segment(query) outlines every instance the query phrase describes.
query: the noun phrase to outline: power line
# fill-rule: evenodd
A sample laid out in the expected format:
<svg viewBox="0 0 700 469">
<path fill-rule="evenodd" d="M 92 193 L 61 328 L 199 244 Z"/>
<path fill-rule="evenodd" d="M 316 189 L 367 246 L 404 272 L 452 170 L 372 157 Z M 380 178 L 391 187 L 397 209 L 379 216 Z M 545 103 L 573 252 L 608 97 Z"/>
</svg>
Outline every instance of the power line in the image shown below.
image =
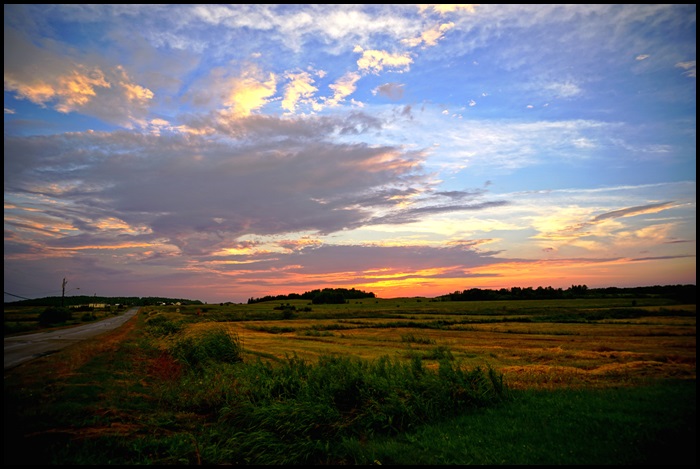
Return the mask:
<svg viewBox="0 0 700 469">
<path fill-rule="evenodd" d="M 31 298 L 28 298 L 21 296 L 9 293 L 4 291 L 4 294 L 7 295 L 27 300 L 31 300 Z"/>
</svg>

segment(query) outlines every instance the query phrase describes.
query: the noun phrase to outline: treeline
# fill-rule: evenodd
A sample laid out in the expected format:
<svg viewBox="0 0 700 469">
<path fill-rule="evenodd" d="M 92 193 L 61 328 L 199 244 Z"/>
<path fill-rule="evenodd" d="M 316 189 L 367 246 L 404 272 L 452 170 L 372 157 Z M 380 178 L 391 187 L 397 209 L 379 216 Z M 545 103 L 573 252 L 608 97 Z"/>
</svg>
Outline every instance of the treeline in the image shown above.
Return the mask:
<svg viewBox="0 0 700 469">
<path fill-rule="evenodd" d="M 198 300 L 168 298 L 164 297 L 104 297 L 81 295 L 83 296 L 67 296 L 63 297 L 59 296 L 22 300 L 4 303 L 8 304 L 22 306 L 43 306 L 64 307 L 92 304 L 97 304 L 135 306 L 141 306 L 158 305 L 163 303 L 168 304 L 180 303 L 182 305 L 199 305 L 204 304 Z"/>
<path fill-rule="evenodd" d="M 696 304 L 696 285 L 678 285 L 635 287 L 623 287 L 589 288 L 585 285 L 573 285 L 567 289 L 548 287 L 520 287 L 504 288 L 496 290 L 474 288 L 455 292 L 436 298 L 443 301 L 469 301 L 551 299 L 604 298 L 663 298 L 672 299 L 684 304 Z"/>
<path fill-rule="evenodd" d="M 314 304 L 343 304 L 348 300 L 370 298 L 375 298 L 375 294 L 371 292 L 366 292 L 353 288 L 349 289 L 343 288 L 326 288 L 308 291 L 302 294 L 292 293 L 285 295 L 279 295 L 273 296 L 269 295 L 258 298 L 248 298 L 248 304 L 251 304 L 268 301 L 297 300 L 309 300 Z"/>
</svg>

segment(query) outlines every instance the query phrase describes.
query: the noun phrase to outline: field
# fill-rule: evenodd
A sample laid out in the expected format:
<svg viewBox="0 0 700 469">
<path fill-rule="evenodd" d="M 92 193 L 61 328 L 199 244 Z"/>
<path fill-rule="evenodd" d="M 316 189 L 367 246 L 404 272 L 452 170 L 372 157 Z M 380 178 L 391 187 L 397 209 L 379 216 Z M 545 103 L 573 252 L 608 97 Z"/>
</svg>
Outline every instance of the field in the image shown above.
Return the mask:
<svg viewBox="0 0 700 469">
<path fill-rule="evenodd" d="M 165 313 L 174 320 L 188 321 L 199 310 L 196 322 L 189 324 L 186 333 L 193 334 L 212 328 L 224 327 L 240 336 L 247 353 L 264 357 L 282 358 L 293 354 L 304 359 L 314 360 L 323 355 L 350 355 L 370 360 L 385 356 L 408 360 L 417 355 L 433 365 L 446 353 L 468 367 L 489 366 L 503 372 L 509 384 L 516 388 L 620 385 L 650 378 L 696 378 L 696 305 L 670 306 L 663 300 L 636 300 L 633 307 L 630 299 L 466 302 L 435 302 L 422 298 L 394 300 L 352 300 L 344 305 L 313 305 L 302 300 L 246 305 L 171 307 L 146 307 L 143 314 Z M 287 305 L 292 317 L 282 319 Z"/>
<path fill-rule="evenodd" d="M 120 333 L 38 360 L 5 374 L 6 435 L 8 422 L 8 394 L 19 410 L 10 410 L 30 437 L 20 438 L 14 448 L 47 440 L 47 451 L 37 463 L 118 463 L 131 464 L 264 463 L 403 464 L 571 464 L 690 463 L 695 460 L 696 305 L 678 305 L 663 298 L 463 302 L 435 301 L 425 298 L 379 299 L 370 298 L 333 305 L 316 305 L 304 300 L 243 304 L 142 307 L 137 319 Z M 324 365 L 339 367 L 338 382 L 361 370 L 375 377 L 357 377 L 351 390 L 364 398 L 349 409 L 321 409 L 303 400 L 287 401 L 289 392 L 270 397 L 270 388 L 294 389 L 295 399 Z M 435 410 L 445 407 L 431 384 L 412 382 L 401 366 L 444 378 L 450 406 L 459 394 L 459 410 L 434 419 L 427 419 L 423 404 L 433 399 Z M 192 350 L 202 350 L 202 342 L 221 349 L 222 343 L 209 339 L 222 331 L 236 342 L 236 362 L 202 366 Z M 548 426 L 544 436 L 518 434 L 519 450 L 512 446 L 514 424 Z M 389 373 L 408 386 L 425 386 L 419 403 L 385 379 Z M 469 395 L 475 410 L 463 406 L 465 382 L 479 383 L 483 402 Z M 471 447 L 487 436 L 501 442 L 486 452 Z M 463 375 L 461 370 L 487 370 L 492 382 L 484 384 L 475 373 Z M 305 432 L 325 418 L 329 420 L 322 436 Z M 248 414 L 240 421 L 240 393 L 252 396 L 246 403 Z M 56 412 L 65 406 L 81 418 L 75 422 Z M 116 450 L 109 458 L 95 448 L 97 443 Z M 252 426 L 246 431 L 230 433 L 232 423 Z M 280 426 L 291 425 L 295 430 L 280 436 Z M 281 378 L 272 369 L 283 369 Z M 86 388 L 92 400 L 85 402 Z"/>
</svg>

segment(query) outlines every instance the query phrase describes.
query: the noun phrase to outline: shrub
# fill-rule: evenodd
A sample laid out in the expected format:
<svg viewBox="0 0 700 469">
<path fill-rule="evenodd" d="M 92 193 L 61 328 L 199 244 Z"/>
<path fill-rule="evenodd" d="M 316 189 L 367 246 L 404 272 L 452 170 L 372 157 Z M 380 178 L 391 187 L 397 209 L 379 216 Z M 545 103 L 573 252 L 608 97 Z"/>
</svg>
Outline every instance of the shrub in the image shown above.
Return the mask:
<svg viewBox="0 0 700 469">
<path fill-rule="evenodd" d="M 177 360 L 194 370 L 200 370 L 207 364 L 211 362 L 220 363 L 234 363 L 242 361 L 242 344 L 237 334 L 220 329 L 214 329 L 203 333 L 202 335 L 195 337 L 187 337 L 179 340 L 172 346 L 171 353 Z"/>
<path fill-rule="evenodd" d="M 70 310 L 66 308 L 60 307 L 55 307 L 51 306 L 53 307 L 48 307 L 40 313 L 39 318 L 39 323 L 42 325 L 47 325 L 61 323 L 72 319 L 72 314 Z"/>
<path fill-rule="evenodd" d="M 282 441 L 327 439 L 331 441 L 361 435 L 396 434 L 437 419 L 448 418 L 466 410 L 491 405 L 508 398 L 508 392 L 501 375 L 490 369 L 465 370 L 453 361 L 443 359 L 437 372 L 423 368 L 420 359 L 407 364 L 384 357 L 372 362 L 346 357 L 322 356 L 316 364 L 310 364 L 295 357 L 278 364 L 259 362 L 247 364 L 237 371 L 237 386 L 230 397 L 232 406 L 222 409 L 221 416 L 242 432 L 237 435 L 236 442 L 242 451 L 254 451 L 254 441 L 249 441 L 244 428 L 249 427 L 266 433 Z M 300 424 L 299 418 L 309 418 L 308 424 Z"/>
<path fill-rule="evenodd" d="M 282 318 L 285 319 L 290 319 L 294 318 L 295 314 L 294 315 L 294 310 L 288 308 L 284 308 L 282 312 Z"/>
<path fill-rule="evenodd" d="M 413 334 L 406 334 L 401 336 L 402 343 L 403 342 L 415 343 L 422 344 L 431 345 L 436 343 L 435 340 L 428 337 L 422 336 L 416 336 Z"/>
<path fill-rule="evenodd" d="M 182 330 L 183 326 L 179 323 L 173 321 L 163 314 L 156 314 L 146 320 L 146 326 L 148 331 L 152 336 L 159 337 L 170 335 L 174 334 Z"/>
<path fill-rule="evenodd" d="M 96 318 L 95 314 L 92 312 L 85 312 L 81 317 L 81 321 L 83 322 L 87 322 L 95 320 Z"/>
</svg>

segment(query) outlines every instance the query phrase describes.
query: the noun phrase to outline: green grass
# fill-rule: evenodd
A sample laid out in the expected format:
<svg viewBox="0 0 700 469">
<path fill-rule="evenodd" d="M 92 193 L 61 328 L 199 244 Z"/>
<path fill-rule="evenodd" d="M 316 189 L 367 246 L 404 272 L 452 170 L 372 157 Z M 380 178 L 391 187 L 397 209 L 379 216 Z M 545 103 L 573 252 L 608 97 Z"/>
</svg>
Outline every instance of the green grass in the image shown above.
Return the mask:
<svg viewBox="0 0 700 469">
<path fill-rule="evenodd" d="M 591 390 L 520 391 L 514 393 L 512 400 L 498 407 L 481 409 L 458 416 L 442 423 L 427 425 L 397 438 L 381 438 L 362 445 L 353 443 L 357 456 L 356 463 L 369 464 L 376 460 L 383 464 L 482 465 L 696 465 L 696 382 L 671 382 L 628 388 L 619 388 Z"/>
</svg>

